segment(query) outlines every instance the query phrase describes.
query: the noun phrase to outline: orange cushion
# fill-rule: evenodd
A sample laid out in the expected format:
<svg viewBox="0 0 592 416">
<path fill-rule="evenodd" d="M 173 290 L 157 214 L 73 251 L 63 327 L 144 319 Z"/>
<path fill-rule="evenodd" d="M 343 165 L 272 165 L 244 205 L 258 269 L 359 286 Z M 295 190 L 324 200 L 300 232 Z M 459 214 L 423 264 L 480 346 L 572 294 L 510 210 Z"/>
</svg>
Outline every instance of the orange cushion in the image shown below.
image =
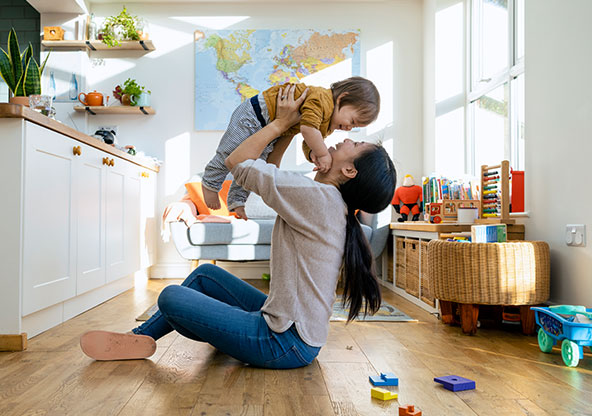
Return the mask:
<svg viewBox="0 0 592 416">
<path fill-rule="evenodd" d="M 188 192 L 190 198 L 197 208 L 198 214 L 209 215 L 229 216 L 230 215 L 227 204 L 227 197 L 230 186 L 232 182 L 231 180 L 225 180 L 219 193 L 219 196 L 221 204 L 221 208 L 215 210 L 208 208 L 204 201 L 201 182 L 196 182 L 186 183 L 185 186 Z"/>
</svg>

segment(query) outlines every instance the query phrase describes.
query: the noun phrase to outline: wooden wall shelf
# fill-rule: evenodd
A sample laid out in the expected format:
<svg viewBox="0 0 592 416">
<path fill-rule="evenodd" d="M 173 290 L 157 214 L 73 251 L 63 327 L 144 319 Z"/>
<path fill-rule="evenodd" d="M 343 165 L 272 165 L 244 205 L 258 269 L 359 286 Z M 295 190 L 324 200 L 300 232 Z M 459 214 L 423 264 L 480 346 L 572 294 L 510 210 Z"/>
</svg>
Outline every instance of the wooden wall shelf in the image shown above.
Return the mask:
<svg viewBox="0 0 592 416">
<path fill-rule="evenodd" d="M 78 112 L 87 112 L 93 115 L 100 114 L 135 114 L 154 115 L 155 111 L 152 107 L 130 106 L 75 106 L 74 110 Z"/>
<path fill-rule="evenodd" d="M 67 40 L 57 41 L 41 40 L 42 47 L 56 49 L 78 49 L 82 50 L 87 49 L 92 51 L 119 50 L 136 50 L 153 51 L 155 48 L 151 40 L 129 41 L 121 41 L 121 46 L 110 47 L 98 40 Z"/>
</svg>

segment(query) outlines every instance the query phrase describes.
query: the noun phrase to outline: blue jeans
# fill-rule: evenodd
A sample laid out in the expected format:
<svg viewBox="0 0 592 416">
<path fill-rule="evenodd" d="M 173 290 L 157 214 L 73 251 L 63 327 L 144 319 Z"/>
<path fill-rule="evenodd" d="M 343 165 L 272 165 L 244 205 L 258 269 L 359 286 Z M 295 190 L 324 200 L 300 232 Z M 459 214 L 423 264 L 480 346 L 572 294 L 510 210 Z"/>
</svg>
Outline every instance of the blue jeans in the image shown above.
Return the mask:
<svg viewBox="0 0 592 416">
<path fill-rule="evenodd" d="M 136 334 L 150 336 L 156 340 L 175 330 L 185 337 L 198 341 L 209 343 L 221 351 L 239 360 L 259 367 L 281 369 L 302 367 L 311 364 L 321 348 L 309 346 L 300 338 L 294 325 L 282 333 L 276 333 L 269 328 L 260 310 L 267 298 L 267 295 L 226 271 L 214 265 L 205 264 L 200 266 L 190 274 L 180 286 L 174 285 L 166 287 L 159 296 L 158 303 L 159 311 L 143 324 L 132 330 Z"/>
</svg>

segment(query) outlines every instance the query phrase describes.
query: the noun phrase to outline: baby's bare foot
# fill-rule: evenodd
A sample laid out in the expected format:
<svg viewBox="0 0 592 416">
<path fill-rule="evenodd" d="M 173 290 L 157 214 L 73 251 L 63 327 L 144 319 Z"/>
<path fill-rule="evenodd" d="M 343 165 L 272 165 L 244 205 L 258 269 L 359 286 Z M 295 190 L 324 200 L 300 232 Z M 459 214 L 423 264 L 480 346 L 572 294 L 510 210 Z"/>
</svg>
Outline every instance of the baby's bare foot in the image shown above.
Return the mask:
<svg viewBox="0 0 592 416">
<path fill-rule="evenodd" d="M 234 208 L 234 210 L 233 210 L 237 215 L 239 219 L 248 220 L 248 218 L 246 214 L 245 208 L 244 206 L 241 206 Z"/>
<path fill-rule="evenodd" d="M 213 209 L 220 209 L 221 206 L 219 198 L 218 193 L 207 188 L 202 184 L 202 190 L 204 198 L 204 200 L 208 208 Z"/>
</svg>

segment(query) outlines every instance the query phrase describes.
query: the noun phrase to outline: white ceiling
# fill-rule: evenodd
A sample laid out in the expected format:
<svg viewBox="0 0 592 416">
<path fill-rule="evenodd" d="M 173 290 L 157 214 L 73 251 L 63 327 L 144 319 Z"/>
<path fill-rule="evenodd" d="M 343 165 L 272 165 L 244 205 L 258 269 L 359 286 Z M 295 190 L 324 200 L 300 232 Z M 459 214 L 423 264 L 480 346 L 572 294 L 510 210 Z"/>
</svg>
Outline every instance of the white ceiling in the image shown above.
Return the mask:
<svg viewBox="0 0 592 416">
<path fill-rule="evenodd" d="M 87 5 L 84 0 L 27 0 L 28 3 L 40 13 L 64 13 L 87 14 L 88 10 Z"/>
<path fill-rule="evenodd" d="M 164 4 L 187 3 L 226 3 L 231 2 L 250 3 L 294 3 L 295 0 L 27 0 L 35 9 L 41 13 L 88 13 L 89 5 L 94 4 L 106 4 L 113 3 L 120 4 L 141 3 Z M 350 2 L 354 3 L 383 2 L 390 0 L 299 0 L 306 2 Z"/>
</svg>

